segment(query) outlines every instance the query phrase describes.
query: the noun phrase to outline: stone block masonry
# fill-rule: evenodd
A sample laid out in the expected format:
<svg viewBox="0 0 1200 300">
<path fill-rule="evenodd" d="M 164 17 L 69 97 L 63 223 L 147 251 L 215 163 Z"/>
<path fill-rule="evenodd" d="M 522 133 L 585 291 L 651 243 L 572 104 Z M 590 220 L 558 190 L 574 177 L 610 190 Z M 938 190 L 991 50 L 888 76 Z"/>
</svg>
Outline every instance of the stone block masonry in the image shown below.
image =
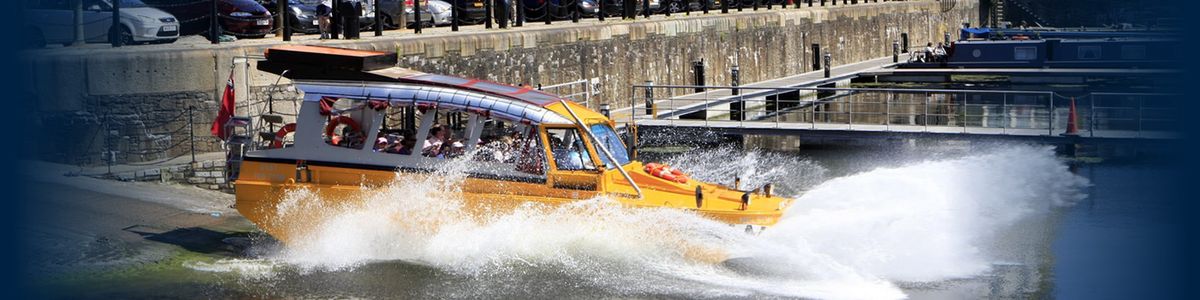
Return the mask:
<svg viewBox="0 0 1200 300">
<path fill-rule="evenodd" d="M 598 78 L 597 92 L 590 106 L 608 103 L 618 107 L 630 104 L 632 85 L 652 81 L 659 84 L 692 84 L 692 61 L 704 60 L 708 85 L 730 84 L 730 67 L 739 66 L 742 84 L 812 71 L 812 44 L 820 45 L 821 52 L 832 54 L 834 66 L 891 55 L 891 43 L 907 32 L 912 47 L 940 41 L 945 32 L 955 33 L 963 22 L 978 24 L 978 1 L 954 1 L 954 6 L 938 1 L 889 2 L 722 14 L 717 10 L 707 15 L 656 17 L 649 20 L 596 22 L 482 31 L 399 36 L 348 41 L 312 42 L 321 45 L 398 52 L 399 66 L 429 72 L 477 78 L 512 84 L 548 85 L 584 79 Z M 277 76 L 255 71 L 254 57 L 260 56 L 270 43 L 231 43 L 218 45 L 167 45 L 162 47 L 48 51 L 30 54 L 23 59 L 34 83 L 30 88 L 38 101 L 35 117 L 39 128 L 71 139 L 46 139 L 30 151 L 49 161 L 96 165 L 113 158 L 118 163 L 147 161 L 180 155 L 190 150 L 186 118 L 173 118 L 192 106 L 197 151 L 220 151 L 220 145 L 207 132 L 228 75 L 234 71 L 241 114 L 260 114 L 270 93 L 276 110 L 290 113 L 296 93 L 287 87 L 273 87 Z"/>
</svg>

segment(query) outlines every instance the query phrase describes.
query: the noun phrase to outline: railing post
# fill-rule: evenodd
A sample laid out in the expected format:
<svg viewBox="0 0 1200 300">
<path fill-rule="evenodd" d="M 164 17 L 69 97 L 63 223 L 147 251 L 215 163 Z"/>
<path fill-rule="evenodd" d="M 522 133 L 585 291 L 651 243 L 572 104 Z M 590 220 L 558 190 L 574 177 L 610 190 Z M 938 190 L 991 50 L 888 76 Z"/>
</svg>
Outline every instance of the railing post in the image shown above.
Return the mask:
<svg viewBox="0 0 1200 300">
<path fill-rule="evenodd" d="M 550 4 L 549 1 L 543 1 L 542 9 L 544 23 L 548 25 L 552 24 L 552 20 L 553 18 L 551 12 Z"/>
<path fill-rule="evenodd" d="M 1010 125 L 1009 122 L 1008 111 L 1006 107 L 1007 105 L 1007 97 L 1008 93 L 1004 92 L 1002 95 L 1002 99 L 1001 114 L 1003 118 L 1002 127 L 1002 133 L 1007 133 L 1007 129 Z"/>
<path fill-rule="evenodd" d="M 455 32 L 459 31 L 459 23 L 460 25 L 459 16 L 459 9 L 462 0 L 451 0 L 452 5 L 451 10 L 451 31 Z"/>
<path fill-rule="evenodd" d="M 924 119 L 923 123 L 924 131 L 928 131 L 929 123 L 930 101 L 931 96 L 929 92 L 925 92 L 924 115 L 923 113 Z"/>
<path fill-rule="evenodd" d="M 578 23 L 580 18 L 581 13 L 581 9 L 578 4 L 579 0 L 572 0 L 570 6 L 571 19 L 573 23 Z"/>
<path fill-rule="evenodd" d="M 652 88 L 653 86 L 653 81 L 647 80 L 645 83 L 644 93 L 646 110 L 645 108 L 646 115 L 651 116 L 652 120 L 653 119 L 657 118 L 655 108 L 654 109 L 653 92 Z"/>
<path fill-rule="evenodd" d="M 602 22 L 605 21 L 605 16 L 606 12 L 605 8 L 605 4 L 603 4 L 607 1 L 601 0 L 597 2 L 597 13 L 596 18 L 597 16 L 598 21 Z"/>
<path fill-rule="evenodd" d="M 1054 99 L 1055 95 L 1052 91 L 1049 95 L 1049 102 L 1048 100 L 1049 109 L 1048 132 L 1050 136 L 1054 136 L 1054 121 L 1055 117 L 1054 106 Z"/>
<path fill-rule="evenodd" d="M 505 1 L 501 0 L 497 0 L 501 5 L 498 13 L 500 16 L 497 21 L 500 29 L 508 29 L 508 22 L 510 13 L 509 10 L 509 5 Z"/>
<path fill-rule="evenodd" d="M 512 0 L 516 1 L 517 11 L 516 9 L 515 27 L 523 27 L 525 20 L 525 5 L 523 0 Z"/>
<path fill-rule="evenodd" d="M 374 36 L 383 36 L 383 27 L 381 9 L 379 4 L 379 0 L 375 0 L 373 5 L 374 15 Z M 285 40 L 290 40 L 291 32 L 290 26 L 285 33 Z M 289 1 L 279 1 L 286 4 Z M 285 21 L 285 25 L 289 21 Z M 290 19 L 285 17 L 285 20 Z M 403 19 L 398 17 L 397 17 L 397 19 Z"/>
<path fill-rule="evenodd" d="M 422 31 L 421 20 L 421 0 L 413 0 L 414 18 L 414 33 L 419 35 Z M 490 29 L 490 23 L 489 26 Z"/>
<path fill-rule="evenodd" d="M 485 16 L 484 15 L 485 23 L 485 29 L 493 29 L 493 21 L 494 7 L 493 0 L 484 0 L 485 10 L 484 8 Z M 414 0 L 414 2 L 419 2 L 419 0 Z M 419 13 L 419 9 L 417 12 Z M 418 20 L 419 22 L 419 17 Z"/>
<path fill-rule="evenodd" d="M 124 41 L 122 39 L 124 35 L 121 28 L 123 27 L 120 22 L 121 19 L 120 14 L 121 5 L 121 1 L 112 1 L 112 21 L 111 28 L 109 32 L 110 41 L 112 47 L 121 47 Z"/>
<path fill-rule="evenodd" d="M 723 14 L 727 14 L 729 11 L 729 3 L 727 3 L 731 0 L 721 0 L 721 13 Z"/>
<path fill-rule="evenodd" d="M 651 14 L 650 11 L 649 0 L 644 0 L 642 1 L 643 11 L 643 17 L 645 18 L 649 18 Z"/>
</svg>

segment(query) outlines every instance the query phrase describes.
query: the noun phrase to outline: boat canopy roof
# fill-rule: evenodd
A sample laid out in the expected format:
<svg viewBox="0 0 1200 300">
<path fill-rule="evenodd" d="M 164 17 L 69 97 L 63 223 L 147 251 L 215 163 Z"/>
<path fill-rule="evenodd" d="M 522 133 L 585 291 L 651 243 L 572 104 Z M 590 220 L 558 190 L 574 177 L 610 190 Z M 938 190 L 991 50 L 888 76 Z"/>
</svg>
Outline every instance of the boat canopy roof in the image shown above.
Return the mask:
<svg viewBox="0 0 1200 300">
<path fill-rule="evenodd" d="M 512 121 L 533 124 L 574 124 L 569 119 L 544 107 L 527 102 L 472 90 L 410 83 L 322 81 L 296 81 L 295 86 L 304 93 L 304 101 L 320 101 L 327 98 L 346 98 L 371 101 L 384 101 L 390 105 L 404 106 L 433 107 L 444 109 L 463 110 Z"/>
<path fill-rule="evenodd" d="M 424 105 L 467 110 L 502 118 L 531 123 L 572 124 L 566 117 L 545 108 L 567 99 L 527 87 L 517 87 L 489 81 L 426 73 L 394 66 L 398 63 L 396 54 L 388 52 L 299 45 L 287 45 L 270 48 L 265 51 L 266 60 L 258 63 L 258 69 L 286 77 L 294 81 L 299 89 L 304 92 L 306 101 L 319 101 L 322 97 L 350 98 L 364 100 L 383 100 L 400 105 Z"/>
</svg>

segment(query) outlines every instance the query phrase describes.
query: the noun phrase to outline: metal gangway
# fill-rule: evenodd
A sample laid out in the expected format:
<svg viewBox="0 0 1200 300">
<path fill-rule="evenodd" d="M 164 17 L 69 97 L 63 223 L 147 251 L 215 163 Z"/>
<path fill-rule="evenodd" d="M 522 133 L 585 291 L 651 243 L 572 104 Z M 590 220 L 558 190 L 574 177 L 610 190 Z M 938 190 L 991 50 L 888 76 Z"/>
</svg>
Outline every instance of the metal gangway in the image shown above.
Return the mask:
<svg viewBox="0 0 1200 300">
<path fill-rule="evenodd" d="M 1099 92 L 1070 95 L 1046 91 L 805 87 L 752 87 L 673 85 L 633 85 L 634 96 L 628 107 L 632 108 L 632 119 L 640 128 L 685 128 L 743 134 L 905 137 L 935 136 L 946 137 L 998 137 L 1046 142 L 1077 142 L 1082 139 L 1115 141 L 1162 140 L 1178 138 L 1178 95 L 1161 93 L 1117 93 Z M 685 94 L 677 90 L 700 91 Z"/>
</svg>

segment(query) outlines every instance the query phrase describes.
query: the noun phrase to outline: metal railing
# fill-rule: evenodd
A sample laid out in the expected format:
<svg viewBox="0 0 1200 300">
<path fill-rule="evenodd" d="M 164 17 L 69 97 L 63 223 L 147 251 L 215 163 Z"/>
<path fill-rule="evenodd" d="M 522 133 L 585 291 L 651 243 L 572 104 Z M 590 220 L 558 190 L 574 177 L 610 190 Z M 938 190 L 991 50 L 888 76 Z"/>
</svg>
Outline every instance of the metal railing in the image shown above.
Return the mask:
<svg viewBox="0 0 1200 300">
<path fill-rule="evenodd" d="M 592 97 L 597 93 L 593 83 L 594 79 L 580 79 L 574 81 L 538 87 L 538 90 L 553 94 L 563 98 L 571 99 L 576 102 L 588 108 L 594 108 L 590 105 Z"/>
<path fill-rule="evenodd" d="M 1174 136 L 1178 118 L 1174 117 L 1175 95 L 1157 93 L 1092 93 L 1071 97 L 1047 91 L 872 88 L 766 87 L 670 85 L 633 85 L 630 113 L 613 117 L 619 121 L 651 122 L 657 125 L 777 129 L 883 131 L 1045 136 L 1073 135 L 1103 138 L 1168 138 Z M 696 88 L 703 88 L 706 92 L 692 93 Z M 738 95 L 731 95 L 734 89 L 740 90 Z"/>
</svg>

